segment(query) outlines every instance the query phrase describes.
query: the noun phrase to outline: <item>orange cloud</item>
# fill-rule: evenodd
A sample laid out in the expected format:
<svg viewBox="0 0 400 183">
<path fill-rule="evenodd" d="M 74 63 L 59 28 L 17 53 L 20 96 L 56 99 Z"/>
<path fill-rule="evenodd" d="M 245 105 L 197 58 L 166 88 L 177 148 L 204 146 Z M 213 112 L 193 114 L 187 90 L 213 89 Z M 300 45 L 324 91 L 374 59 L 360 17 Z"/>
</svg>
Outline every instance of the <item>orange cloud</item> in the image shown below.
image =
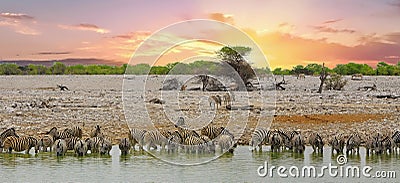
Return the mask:
<svg viewBox="0 0 400 183">
<path fill-rule="evenodd" d="M 101 28 L 96 25 L 92 24 L 82 23 L 83 24 L 73 25 L 59 25 L 57 26 L 63 29 L 71 30 L 75 30 L 90 31 L 91 31 L 103 34 L 111 32 L 109 30 Z"/>
<path fill-rule="evenodd" d="M 361 63 L 366 63 L 375 66 L 377 62 L 382 61 L 390 63 L 397 63 L 398 59 L 395 59 L 400 55 L 398 51 L 400 48 L 400 33 L 393 33 L 383 36 L 391 43 L 378 42 L 371 40 L 362 45 L 351 46 L 347 46 L 335 43 L 330 43 L 323 39 L 319 39 L 317 40 L 304 38 L 291 34 L 277 32 L 273 32 L 261 35 L 256 34 L 256 32 L 247 31 L 260 46 L 263 50 L 269 60 L 271 67 L 280 67 L 289 68 L 295 65 L 313 63 L 320 63 L 325 62 L 328 66 L 332 67 L 339 63 L 346 63 L 350 61 Z"/>
<path fill-rule="evenodd" d="M 213 13 L 209 14 L 209 16 L 210 19 L 222 22 L 233 25 L 235 24 L 234 20 L 233 15 L 226 14 L 220 13 Z"/>
</svg>

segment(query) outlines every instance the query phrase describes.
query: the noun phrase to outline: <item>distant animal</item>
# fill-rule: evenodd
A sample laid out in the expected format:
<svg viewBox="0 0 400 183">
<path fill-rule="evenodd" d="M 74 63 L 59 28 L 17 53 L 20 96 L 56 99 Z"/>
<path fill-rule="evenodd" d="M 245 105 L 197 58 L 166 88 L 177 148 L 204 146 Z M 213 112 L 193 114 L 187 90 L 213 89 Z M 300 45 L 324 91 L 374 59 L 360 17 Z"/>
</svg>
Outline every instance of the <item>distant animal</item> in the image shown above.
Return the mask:
<svg viewBox="0 0 400 183">
<path fill-rule="evenodd" d="M 38 142 L 36 138 L 30 136 L 26 137 L 21 137 L 19 138 L 14 136 L 10 136 L 6 138 L 3 143 L 3 148 L 10 153 L 14 150 L 14 151 L 18 152 L 25 151 L 26 154 L 28 154 L 30 149 L 33 147 L 35 148 L 35 153 L 39 152 L 38 151 L 38 145 L 37 147 Z"/>
<path fill-rule="evenodd" d="M 221 101 L 221 97 L 218 95 L 214 96 L 209 97 L 209 99 L 208 99 L 211 109 L 215 109 L 216 108 L 217 110 L 219 105 L 220 107 L 222 103 Z"/>
<path fill-rule="evenodd" d="M 305 79 L 305 74 L 298 74 L 297 77 L 297 79 Z"/>
<path fill-rule="evenodd" d="M 363 75 L 361 74 L 354 74 L 351 76 L 351 80 L 362 80 L 363 79 Z"/>
<path fill-rule="evenodd" d="M 231 101 L 232 103 L 231 98 L 231 97 L 229 93 L 225 93 L 223 96 L 224 101 L 224 105 L 226 106 L 231 105 Z"/>
<path fill-rule="evenodd" d="M 185 91 L 187 87 L 187 85 L 182 85 L 180 90 L 183 91 Z"/>
<path fill-rule="evenodd" d="M 53 145 L 53 151 L 57 153 L 55 154 L 58 156 L 64 156 L 67 151 L 67 146 L 66 141 L 62 139 L 59 139 L 55 141 Z"/>
<path fill-rule="evenodd" d="M 65 91 L 70 89 L 66 86 L 61 84 L 57 84 L 57 86 L 61 91 Z"/>
<path fill-rule="evenodd" d="M 131 145 L 129 139 L 127 138 L 123 138 L 120 140 L 119 147 L 120 151 L 121 149 L 121 155 L 125 155 L 129 154 L 130 148 L 131 150 Z"/>
</svg>

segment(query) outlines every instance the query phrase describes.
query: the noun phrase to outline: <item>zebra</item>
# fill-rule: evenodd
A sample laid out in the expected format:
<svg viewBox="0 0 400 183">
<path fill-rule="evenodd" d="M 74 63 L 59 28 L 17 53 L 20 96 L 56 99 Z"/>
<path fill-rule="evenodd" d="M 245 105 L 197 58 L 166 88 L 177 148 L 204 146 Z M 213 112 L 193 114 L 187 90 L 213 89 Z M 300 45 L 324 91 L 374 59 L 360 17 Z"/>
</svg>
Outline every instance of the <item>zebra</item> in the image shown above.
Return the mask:
<svg viewBox="0 0 400 183">
<path fill-rule="evenodd" d="M 380 142 L 382 146 L 382 152 L 388 153 L 392 153 L 394 148 L 395 143 L 394 143 L 393 139 L 389 136 L 387 136 L 380 141 Z"/>
<path fill-rule="evenodd" d="M 161 146 L 160 147 L 162 151 L 167 143 L 167 140 L 165 136 L 164 136 L 158 131 L 147 131 L 144 135 L 143 142 L 144 140 L 144 144 L 143 146 L 147 148 L 149 151 L 152 147 L 153 149 L 157 149 L 157 146 Z"/>
<path fill-rule="evenodd" d="M 369 156 L 369 154 L 373 152 L 375 148 L 374 144 L 375 144 L 374 138 L 368 137 L 367 137 L 365 145 L 366 151 L 366 155 Z"/>
<path fill-rule="evenodd" d="M 286 132 L 288 131 L 278 130 L 278 132 L 281 137 L 283 141 L 283 147 L 282 145 L 283 151 L 286 147 L 288 150 L 292 150 L 293 148 L 293 146 L 291 140 L 291 133 Z"/>
<path fill-rule="evenodd" d="M 174 131 L 168 139 L 167 144 L 168 152 L 173 152 L 180 149 L 178 148 L 182 145 L 183 141 L 182 137 L 178 131 Z"/>
<path fill-rule="evenodd" d="M 359 152 L 359 147 L 361 143 L 361 139 L 359 135 L 357 134 L 359 133 L 355 133 L 351 135 L 348 139 L 346 145 L 346 154 L 353 153 L 355 150 L 358 154 Z"/>
<path fill-rule="evenodd" d="M 101 129 L 99 125 L 96 125 L 94 128 L 89 134 L 90 137 L 102 137 L 104 136 L 102 132 L 101 133 Z"/>
<path fill-rule="evenodd" d="M 139 147 L 139 150 L 143 150 L 144 139 L 144 135 L 146 132 L 146 130 L 138 129 L 134 128 L 129 131 L 129 138 L 131 142 L 133 148 L 135 151 L 135 147 L 137 143 Z"/>
<path fill-rule="evenodd" d="M 400 148 L 400 131 L 398 130 L 396 130 L 393 134 L 391 138 L 392 138 L 393 141 L 395 146 L 394 149 L 396 153 L 397 151 L 397 149 Z"/>
<path fill-rule="evenodd" d="M 297 79 L 305 79 L 305 74 L 298 74 L 297 77 Z"/>
<path fill-rule="evenodd" d="M 67 145 L 66 141 L 62 139 L 57 139 L 59 140 L 56 140 L 53 146 L 53 151 L 57 153 L 55 154 L 58 156 L 64 156 L 67 150 Z"/>
<path fill-rule="evenodd" d="M 121 155 L 125 155 L 129 154 L 130 148 L 131 150 L 131 145 L 129 139 L 127 138 L 123 138 L 120 140 L 119 147 L 120 151 L 121 149 Z"/>
<path fill-rule="evenodd" d="M 87 149 L 91 151 L 91 153 L 99 153 L 100 144 L 103 140 L 103 138 L 97 137 L 93 137 L 91 138 L 87 138 L 85 141 L 87 145 Z"/>
<path fill-rule="evenodd" d="M 110 152 L 112 148 L 112 144 L 110 139 L 104 138 L 101 142 L 99 147 L 99 151 L 100 155 L 109 155 L 109 151 Z"/>
<path fill-rule="evenodd" d="M 200 153 L 205 151 L 206 143 L 202 138 L 195 136 L 188 136 L 188 137 L 184 139 L 183 143 L 187 153 L 190 152 Z"/>
<path fill-rule="evenodd" d="M 222 133 L 223 130 L 224 132 L 224 127 L 218 127 L 210 125 L 211 126 L 206 126 L 201 129 L 200 134 L 203 135 L 204 135 L 210 138 L 211 140 L 214 139 Z"/>
<path fill-rule="evenodd" d="M 222 105 L 221 98 L 219 95 L 215 95 L 217 96 L 213 96 L 209 97 L 208 102 L 209 100 L 209 104 L 211 108 L 211 109 L 215 109 L 215 105 L 217 110 L 219 105 L 220 106 Z"/>
<path fill-rule="evenodd" d="M 314 151 L 314 152 L 318 152 L 322 154 L 323 153 L 323 149 L 324 143 L 321 136 L 317 133 L 312 133 L 309 138 L 308 140 Z"/>
<path fill-rule="evenodd" d="M 26 154 L 29 154 L 29 150 L 33 147 L 35 148 L 35 153 L 39 152 L 38 151 L 38 143 L 37 139 L 31 136 L 18 138 L 19 137 L 12 136 L 10 136 L 6 138 L 3 143 L 3 148 L 10 153 L 11 153 L 13 149 L 14 151 L 18 152 L 25 151 Z"/>
<path fill-rule="evenodd" d="M 82 139 L 78 138 L 79 137 L 70 137 L 72 138 L 67 138 L 65 139 L 67 146 L 67 150 L 74 150 L 75 144 Z"/>
<path fill-rule="evenodd" d="M 249 144 L 251 151 L 255 150 L 258 146 L 259 151 L 262 151 L 262 145 L 266 145 L 269 141 L 270 131 L 266 129 L 262 128 L 258 128 L 253 132 L 252 137 Z"/>
<path fill-rule="evenodd" d="M 236 148 L 236 143 L 235 143 L 233 138 L 229 135 L 228 135 L 223 134 L 219 136 L 218 140 L 218 144 L 220 147 L 222 153 L 225 149 L 225 151 L 230 151 L 228 152 L 233 153 L 235 146 Z"/>
<path fill-rule="evenodd" d="M 337 154 L 342 153 L 343 153 L 344 145 L 345 145 L 345 141 L 342 135 L 340 134 L 335 136 L 329 141 L 329 145 L 333 148 L 331 148 L 331 153 L 333 154 L 335 150 Z"/>
<path fill-rule="evenodd" d="M 57 127 L 54 127 L 49 130 L 49 131 L 44 134 L 46 135 L 50 135 L 52 136 L 54 141 L 58 139 L 64 139 L 73 137 L 74 136 L 70 133 L 69 129 L 66 129 L 63 131 L 62 132 L 58 131 Z"/>
<path fill-rule="evenodd" d="M 298 134 L 294 134 L 292 138 L 293 151 L 297 153 L 303 153 L 305 149 L 305 143 L 303 138 L 300 133 L 296 133 Z"/>
<path fill-rule="evenodd" d="M 233 94 L 231 99 L 231 95 L 229 93 L 225 93 L 223 96 L 224 101 L 224 105 L 226 106 L 231 105 L 233 98 Z"/>
<path fill-rule="evenodd" d="M 16 133 L 15 128 L 12 127 L 12 128 L 7 129 L 3 132 L 0 135 L 0 152 L 4 151 L 3 150 L 3 143 L 6 138 L 10 136 L 13 136 L 19 138 L 19 137 Z"/>
<path fill-rule="evenodd" d="M 188 129 L 175 125 L 175 126 L 182 137 L 183 141 L 184 140 L 188 137 L 190 136 L 194 136 L 200 138 L 200 136 L 196 131 Z"/>
<path fill-rule="evenodd" d="M 282 140 L 283 142 L 282 138 L 277 131 L 273 131 L 270 135 L 270 137 L 269 141 L 271 144 L 271 151 L 276 152 L 278 152 L 279 151 L 281 146 L 282 146 Z"/>
<path fill-rule="evenodd" d="M 77 137 L 82 138 L 82 129 L 78 126 L 73 126 L 75 127 L 65 129 L 64 131 L 65 131 L 69 133 L 74 137 Z"/>
<path fill-rule="evenodd" d="M 54 137 L 50 135 L 44 135 L 43 138 L 42 136 L 38 142 L 38 147 L 40 152 L 41 147 L 45 153 L 46 151 L 47 153 L 47 148 L 49 147 L 51 153 L 52 149 L 52 148 L 54 141 Z"/>
<path fill-rule="evenodd" d="M 88 151 L 85 141 L 84 141 L 80 139 L 81 140 L 76 141 L 75 145 L 74 143 L 74 148 L 73 148 L 76 155 L 79 156 L 83 156 L 87 154 L 87 149 Z"/>
<path fill-rule="evenodd" d="M 213 140 L 211 140 L 208 136 L 202 135 L 200 137 L 205 143 L 207 147 L 208 152 L 211 153 L 215 153 L 216 146 Z M 233 138 L 229 135 L 225 134 L 223 135 L 229 136 L 232 140 L 233 142 Z"/>
</svg>

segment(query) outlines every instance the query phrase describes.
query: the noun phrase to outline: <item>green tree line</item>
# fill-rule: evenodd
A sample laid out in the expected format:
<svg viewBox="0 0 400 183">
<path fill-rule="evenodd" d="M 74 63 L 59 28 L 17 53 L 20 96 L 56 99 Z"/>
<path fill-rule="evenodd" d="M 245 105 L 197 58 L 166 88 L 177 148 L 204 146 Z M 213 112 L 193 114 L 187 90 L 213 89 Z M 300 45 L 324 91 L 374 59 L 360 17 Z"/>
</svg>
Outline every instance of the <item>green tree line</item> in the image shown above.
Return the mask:
<svg viewBox="0 0 400 183">
<path fill-rule="evenodd" d="M 127 68 L 128 74 L 144 75 L 149 74 L 154 75 L 177 74 L 202 74 L 205 70 L 214 73 L 224 72 L 224 66 L 217 62 L 205 61 L 196 61 L 191 63 L 181 63 L 177 62 L 168 64 L 165 66 L 152 66 L 145 64 L 129 65 L 125 64 L 121 66 L 99 65 L 74 65 L 68 66 L 60 62 L 56 62 L 51 66 L 36 65 L 32 64 L 26 66 L 22 66 L 15 64 L 4 63 L 0 65 L 0 75 L 112 75 L 124 74 Z M 357 63 L 339 64 L 332 68 L 326 68 L 328 72 L 335 73 L 342 75 L 362 74 L 365 75 L 393 75 L 397 76 L 400 75 L 400 62 L 395 65 L 388 64 L 384 62 L 379 62 L 375 69 L 366 64 L 355 64 Z M 294 75 L 298 74 L 315 75 L 319 75 L 322 70 L 322 65 L 314 63 L 312 63 L 305 66 L 301 65 L 297 65 L 291 69 L 287 69 L 277 68 L 272 71 L 274 75 Z M 254 71 L 258 74 L 266 74 L 270 73 L 269 68 L 258 68 Z"/>
<path fill-rule="evenodd" d="M 400 62 L 397 63 L 397 65 L 388 64 L 384 62 L 379 62 L 375 69 L 370 66 L 366 64 L 349 63 L 345 64 L 339 64 L 332 68 L 326 68 L 326 72 L 335 73 L 342 75 L 362 74 L 365 75 L 385 75 L 400 76 Z M 294 66 L 292 69 L 287 69 L 277 68 L 272 71 L 274 75 L 295 75 L 299 74 L 314 75 L 320 75 L 322 68 L 321 64 L 312 63 L 305 66 L 301 65 Z"/>
</svg>

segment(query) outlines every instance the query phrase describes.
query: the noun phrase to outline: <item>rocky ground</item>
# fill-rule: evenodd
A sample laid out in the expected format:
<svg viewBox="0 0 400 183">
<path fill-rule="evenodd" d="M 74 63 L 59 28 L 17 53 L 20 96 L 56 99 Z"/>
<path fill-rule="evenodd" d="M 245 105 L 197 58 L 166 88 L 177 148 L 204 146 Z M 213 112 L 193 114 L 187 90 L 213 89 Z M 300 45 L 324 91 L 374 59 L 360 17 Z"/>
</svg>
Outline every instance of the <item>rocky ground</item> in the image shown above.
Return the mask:
<svg viewBox="0 0 400 183">
<path fill-rule="evenodd" d="M 222 107 L 217 110 L 211 109 L 208 102 L 208 97 L 212 95 L 223 95 L 223 92 L 179 91 L 160 91 L 162 81 L 166 78 L 159 76 L 131 76 L 124 78 L 124 76 L 0 76 L 0 132 L 10 127 L 15 127 L 19 134 L 37 136 L 55 126 L 61 129 L 75 125 L 83 126 L 84 136 L 88 136 L 89 131 L 98 123 L 107 135 L 112 138 L 116 144 L 121 137 L 127 137 L 128 127 L 152 129 L 172 129 L 179 116 L 184 116 L 189 127 L 197 129 L 211 122 L 216 125 L 223 125 L 240 137 L 239 142 L 246 145 L 255 127 L 266 127 L 286 129 L 300 129 L 306 134 L 313 131 L 318 132 L 326 139 L 337 133 L 343 133 L 348 134 L 357 130 L 362 134 L 370 134 L 376 131 L 391 131 L 400 127 L 400 99 L 380 98 L 375 97 L 381 95 L 400 96 L 400 77 L 365 77 L 360 81 L 355 81 L 346 76 L 348 82 L 343 91 L 325 91 L 321 94 L 316 93 L 319 83 L 318 77 L 307 76 L 303 81 L 289 76 L 285 77 L 286 83 L 284 91 L 275 91 L 269 90 L 272 85 L 271 79 L 263 78 L 260 83 L 265 90 L 250 92 L 234 92 L 235 100 L 232 104 L 232 110 L 228 110 Z M 376 91 L 359 91 L 359 87 L 370 86 L 374 84 L 378 87 Z M 166 102 L 162 104 L 147 103 L 152 98 L 158 98 Z M 68 87 L 70 91 L 61 91 L 57 88 L 57 84 L 62 84 Z M 178 77 L 182 83 L 190 77 Z M 277 81 L 282 80 L 281 76 L 276 76 Z"/>
</svg>

